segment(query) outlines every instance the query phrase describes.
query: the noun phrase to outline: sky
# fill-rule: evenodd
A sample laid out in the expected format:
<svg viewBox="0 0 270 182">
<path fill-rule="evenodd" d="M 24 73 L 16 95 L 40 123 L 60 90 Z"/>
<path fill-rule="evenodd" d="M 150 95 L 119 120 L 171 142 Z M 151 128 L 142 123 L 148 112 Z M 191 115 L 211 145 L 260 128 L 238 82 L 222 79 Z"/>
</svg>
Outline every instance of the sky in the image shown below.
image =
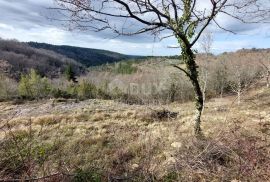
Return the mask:
<svg viewBox="0 0 270 182">
<path fill-rule="evenodd" d="M 173 37 L 160 41 L 149 35 L 141 35 L 129 37 L 115 37 L 115 35 L 107 32 L 101 32 L 97 33 L 88 31 L 76 30 L 70 31 L 67 25 L 51 19 L 52 17 L 57 16 L 53 10 L 49 9 L 49 7 L 54 7 L 55 5 L 52 0 L 0 0 L 0 10 L 1 14 L 0 19 L 0 37 L 4 39 L 14 39 L 25 42 L 30 41 L 41 42 L 59 45 L 67 45 L 108 50 L 131 55 L 146 55 L 155 56 L 176 55 L 180 53 L 180 49 L 176 48 L 169 48 L 177 45 L 177 41 Z M 210 26 L 208 31 L 213 32 L 213 39 L 214 39 L 211 51 L 215 54 L 234 51 L 244 48 L 270 48 L 270 24 L 244 24 L 226 17 L 219 17 L 220 22 L 224 28 L 225 27 L 237 33 L 236 35 L 219 29 L 216 27 Z M 199 43 L 194 46 L 200 52 L 202 51 Z"/>
</svg>

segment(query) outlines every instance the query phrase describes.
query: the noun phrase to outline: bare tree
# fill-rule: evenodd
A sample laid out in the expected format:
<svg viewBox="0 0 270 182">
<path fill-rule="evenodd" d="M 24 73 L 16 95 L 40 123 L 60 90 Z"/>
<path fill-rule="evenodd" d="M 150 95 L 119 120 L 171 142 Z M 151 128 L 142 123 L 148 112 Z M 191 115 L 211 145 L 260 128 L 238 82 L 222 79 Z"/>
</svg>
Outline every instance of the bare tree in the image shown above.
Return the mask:
<svg viewBox="0 0 270 182">
<path fill-rule="evenodd" d="M 203 96 L 198 79 L 198 67 L 195 61 L 195 51 L 192 49 L 204 31 L 211 23 L 226 31 L 226 29 L 220 25 L 217 19 L 218 14 L 225 15 L 243 22 L 249 20 L 252 22 L 266 21 L 269 14 L 269 6 L 265 0 L 187 0 L 54 0 L 60 5 L 54 9 L 60 10 L 66 19 L 60 20 L 70 22 L 71 28 L 78 28 L 96 31 L 105 31 L 110 30 L 119 35 L 133 35 L 150 32 L 154 35 L 162 35 L 167 34 L 161 38 L 166 38 L 174 36 L 178 41 L 185 67 L 181 67 L 177 65 L 174 66 L 185 73 L 190 80 L 193 86 L 195 94 L 196 109 L 195 122 L 195 134 L 201 134 L 201 115 L 203 107 Z"/>
<path fill-rule="evenodd" d="M 266 82 L 266 87 L 269 88 L 270 88 L 270 57 L 267 57 L 266 53 L 265 55 L 264 53 L 265 59 L 258 59 L 260 64 L 262 67 L 264 71 L 263 76 L 265 78 Z"/>
<path fill-rule="evenodd" d="M 205 32 L 202 36 L 200 41 L 200 45 L 204 54 L 205 54 L 204 59 L 205 63 L 204 66 L 201 66 L 201 78 L 203 85 L 202 84 L 203 99 L 203 103 L 204 103 L 202 111 L 202 113 L 205 107 L 206 95 L 207 86 L 208 82 L 209 70 L 209 61 L 212 47 L 213 41 L 213 33 L 209 31 L 205 31 Z"/>
<path fill-rule="evenodd" d="M 254 63 L 254 60 L 250 59 L 251 60 L 246 59 L 243 55 L 242 57 L 241 54 L 247 54 L 244 52 L 240 52 L 238 57 L 235 58 L 235 60 L 227 60 L 227 62 L 229 69 L 229 75 L 228 75 L 230 90 L 236 94 L 237 94 L 237 102 L 239 106 L 241 103 L 242 97 L 242 93 L 252 85 L 258 78 L 259 72 L 260 74 L 260 69 L 256 68 L 258 67 L 255 65 L 259 63 Z"/>
<path fill-rule="evenodd" d="M 200 42 L 200 46 L 203 52 L 204 53 L 208 56 L 210 55 L 212 50 L 211 51 L 213 44 L 213 33 L 210 31 L 205 31 L 202 35 Z"/>
<path fill-rule="evenodd" d="M 237 65 L 234 70 L 235 74 L 231 74 L 235 76 L 235 82 L 232 82 L 230 86 L 231 86 L 231 90 L 237 94 L 237 104 L 240 105 L 241 101 L 241 96 L 243 88 L 244 90 L 245 85 L 243 84 L 243 80 L 244 78 L 242 70 L 240 70 L 241 67 Z"/>
</svg>

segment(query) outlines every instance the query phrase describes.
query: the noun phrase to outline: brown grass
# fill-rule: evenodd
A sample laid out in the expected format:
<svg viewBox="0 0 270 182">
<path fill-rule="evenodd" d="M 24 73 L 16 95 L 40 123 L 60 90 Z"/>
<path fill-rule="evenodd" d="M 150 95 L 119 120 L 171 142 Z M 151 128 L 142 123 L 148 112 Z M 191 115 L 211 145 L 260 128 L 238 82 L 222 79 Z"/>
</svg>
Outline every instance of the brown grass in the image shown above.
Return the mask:
<svg viewBox="0 0 270 182">
<path fill-rule="evenodd" d="M 26 179 L 40 177 L 45 177 L 49 181 L 65 181 L 82 179 L 82 181 L 105 181 L 109 180 L 114 181 L 210 181 L 267 181 L 270 177 L 269 141 L 270 137 L 269 91 L 265 90 L 247 94 L 245 99 L 240 106 L 233 104 L 234 98 L 216 99 L 208 102 L 203 117 L 203 124 L 204 138 L 199 140 L 193 137 L 193 103 L 179 104 L 175 103 L 161 106 L 153 105 L 145 106 L 127 105 L 111 101 L 91 100 L 78 103 L 57 103 L 51 109 L 47 102 L 31 102 L 19 106 L 8 103 L 1 103 L 1 108 L 10 108 L 2 111 L 0 154 L 0 175 L 2 179 Z M 167 111 L 178 112 L 177 118 L 157 119 L 152 113 L 158 111 L 164 111 L 164 107 Z M 16 110 L 20 110 L 22 114 L 9 118 Z M 25 107 L 30 109 L 23 113 Z M 43 111 L 38 110 L 41 108 L 48 108 Z"/>
</svg>

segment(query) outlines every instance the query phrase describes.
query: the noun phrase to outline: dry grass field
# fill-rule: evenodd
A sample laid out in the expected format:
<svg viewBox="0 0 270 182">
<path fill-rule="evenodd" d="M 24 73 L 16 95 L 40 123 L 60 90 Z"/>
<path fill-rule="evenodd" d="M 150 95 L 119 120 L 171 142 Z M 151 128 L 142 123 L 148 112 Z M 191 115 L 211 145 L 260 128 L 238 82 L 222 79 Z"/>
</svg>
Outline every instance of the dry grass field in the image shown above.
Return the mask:
<svg viewBox="0 0 270 182">
<path fill-rule="evenodd" d="M 77 102 L 73 100 L 46 100 L 20 103 L 4 102 L 0 103 L 0 172 L 1 180 L 28 181 L 34 180 L 39 181 L 269 181 L 270 177 L 270 91 L 266 89 L 254 89 L 245 94 L 241 104 L 237 105 L 233 96 L 213 99 L 207 102 L 202 119 L 202 124 L 204 135 L 199 139 L 194 137 L 192 120 L 193 112 L 193 102 L 182 104 L 174 103 L 167 105 L 128 105 L 114 101 L 98 100 L 89 100 Z"/>
</svg>

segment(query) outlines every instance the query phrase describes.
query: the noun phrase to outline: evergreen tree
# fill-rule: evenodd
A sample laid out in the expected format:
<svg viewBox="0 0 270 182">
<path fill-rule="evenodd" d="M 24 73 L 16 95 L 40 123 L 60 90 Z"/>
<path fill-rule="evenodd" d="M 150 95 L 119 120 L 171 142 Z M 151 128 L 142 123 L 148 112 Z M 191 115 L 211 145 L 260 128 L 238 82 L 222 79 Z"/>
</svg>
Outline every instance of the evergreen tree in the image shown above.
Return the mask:
<svg viewBox="0 0 270 182">
<path fill-rule="evenodd" d="M 71 82 L 77 83 L 76 77 L 75 76 L 75 72 L 73 70 L 71 65 L 69 64 L 66 68 L 64 72 L 65 75 L 68 81 L 73 81 Z"/>
</svg>

